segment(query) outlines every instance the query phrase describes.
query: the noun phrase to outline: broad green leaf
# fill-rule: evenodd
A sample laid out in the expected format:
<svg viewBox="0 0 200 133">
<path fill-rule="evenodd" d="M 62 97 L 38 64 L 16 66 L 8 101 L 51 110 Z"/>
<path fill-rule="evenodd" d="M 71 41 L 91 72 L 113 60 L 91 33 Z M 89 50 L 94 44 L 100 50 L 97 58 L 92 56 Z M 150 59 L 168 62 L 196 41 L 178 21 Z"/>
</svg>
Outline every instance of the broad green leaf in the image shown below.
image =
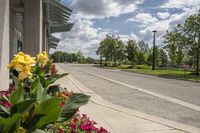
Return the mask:
<svg viewBox="0 0 200 133">
<path fill-rule="evenodd" d="M 63 77 L 68 75 L 68 73 L 65 73 L 61 74 L 57 74 L 49 76 L 46 81 L 46 87 L 50 85 L 51 84 L 52 84 L 57 80 Z"/>
<path fill-rule="evenodd" d="M 1 99 L 7 101 L 5 102 L 9 102 L 10 104 L 10 100 L 8 99 L 9 98 L 4 95 L 2 95 Z"/>
<path fill-rule="evenodd" d="M 24 113 L 30 110 L 33 106 L 36 101 L 37 100 L 25 100 L 27 101 L 23 101 L 18 103 L 11 107 L 11 114 L 18 113 Z"/>
<path fill-rule="evenodd" d="M 14 124 L 18 122 L 21 116 L 21 115 L 22 114 L 18 113 L 16 114 L 15 114 L 8 118 L 1 118 L 0 116 L 0 132 L 3 133 L 8 133 L 10 129 L 14 126 Z"/>
<path fill-rule="evenodd" d="M 20 87 L 17 89 L 11 94 L 10 99 L 10 100 L 13 105 L 24 100 L 24 98 L 25 92 L 23 87 Z"/>
<path fill-rule="evenodd" d="M 16 89 L 18 89 L 19 85 L 19 80 L 16 76 L 12 75 L 12 78 L 14 82 Z"/>
<path fill-rule="evenodd" d="M 9 109 L 5 108 L 4 106 L 0 105 L 0 116 L 6 116 L 10 115 L 10 113 Z"/>
<path fill-rule="evenodd" d="M 45 131 L 38 129 L 35 130 L 30 133 L 47 133 Z"/>
<path fill-rule="evenodd" d="M 40 82 L 38 77 L 31 83 L 30 88 L 31 93 L 34 93 L 37 89 L 39 86 L 39 84 Z"/>
<path fill-rule="evenodd" d="M 41 83 L 44 88 L 46 89 L 46 81 L 44 77 L 39 77 Z"/>
<path fill-rule="evenodd" d="M 46 116 L 41 117 L 41 119 L 37 122 L 36 126 L 37 128 L 41 128 L 47 124 L 53 122 L 57 121 L 61 111 L 61 107 L 60 104 L 62 100 L 63 99 L 56 97 L 52 97 L 54 98 L 51 98 L 43 102 L 36 107 L 35 112 L 36 116 L 38 114 L 42 114 Z"/>
<path fill-rule="evenodd" d="M 30 88 L 31 90 L 31 95 L 35 97 L 39 102 L 40 103 L 45 100 L 49 98 L 50 98 L 48 94 L 47 95 L 47 91 L 43 86 L 40 81 L 40 79 L 38 76 L 31 84 Z"/>
<path fill-rule="evenodd" d="M 36 74 L 41 77 L 44 77 L 44 73 L 45 74 L 41 67 L 37 66 L 36 69 Z"/>
<path fill-rule="evenodd" d="M 56 92 L 60 92 L 60 88 L 59 85 L 51 85 L 53 86 L 49 86 L 47 92 L 48 94 L 52 93 L 55 94 Z"/>
<path fill-rule="evenodd" d="M 84 95 L 86 94 L 78 93 L 74 93 L 73 95 L 69 97 L 69 98 L 65 103 L 64 107 L 63 107 L 58 121 L 65 121 L 71 118 L 80 106 L 87 104 L 89 100 L 90 96 Z"/>
<path fill-rule="evenodd" d="M 36 98 L 39 102 L 40 103 L 50 98 L 51 97 L 47 94 L 47 90 L 44 88 L 43 87 L 39 79 L 38 82 L 39 80 L 38 84 L 36 92 L 37 90 L 37 97 Z"/>
</svg>

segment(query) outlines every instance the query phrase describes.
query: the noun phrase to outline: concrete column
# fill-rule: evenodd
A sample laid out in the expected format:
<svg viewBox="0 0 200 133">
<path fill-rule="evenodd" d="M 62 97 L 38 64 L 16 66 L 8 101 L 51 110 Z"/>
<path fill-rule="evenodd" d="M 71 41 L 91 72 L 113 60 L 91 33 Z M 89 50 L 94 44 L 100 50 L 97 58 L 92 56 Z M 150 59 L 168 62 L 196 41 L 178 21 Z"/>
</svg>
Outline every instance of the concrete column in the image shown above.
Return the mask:
<svg viewBox="0 0 200 133">
<path fill-rule="evenodd" d="M 43 22 L 43 40 L 42 44 L 43 48 L 42 46 L 42 51 L 47 51 L 46 43 L 47 35 L 45 23 L 44 19 Z"/>
<path fill-rule="evenodd" d="M 9 0 L 0 0 L 0 32 L 0 90 L 4 90 L 8 89 L 9 85 L 9 70 L 6 68 L 9 63 Z"/>
<path fill-rule="evenodd" d="M 37 55 L 38 53 L 42 52 L 42 41 L 43 19 L 42 0 L 25 0 L 24 7 L 24 52 L 33 56 Z"/>
</svg>

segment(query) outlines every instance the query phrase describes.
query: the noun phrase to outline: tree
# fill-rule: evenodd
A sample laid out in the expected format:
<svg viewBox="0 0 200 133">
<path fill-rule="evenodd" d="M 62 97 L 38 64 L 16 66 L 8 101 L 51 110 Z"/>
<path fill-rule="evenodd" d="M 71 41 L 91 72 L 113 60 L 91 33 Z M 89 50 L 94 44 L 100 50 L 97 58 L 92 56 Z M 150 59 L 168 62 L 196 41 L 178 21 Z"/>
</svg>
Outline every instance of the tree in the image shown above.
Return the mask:
<svg viewBox="0 0 200 133">
<path fill-rule="evenodd" d="M 166 67 L 168 62 L 168 57 L 166 51 L 162 48 L 158 51 L 160 51 L 160 59 L 161 67 Z"/>
<path fill-rule="evenodd" d="M 132 62 L 132 65 L 136 65 L 138 60 L 137 59 L 138 52 L 138 48 L 137 44 L 135 40 L 131 40 L 129 39 L 127 43 L 126 52 L 127 53 L 127 57 L 128 61 Z"/>
<path fill-rule="evenodd" d="M 188 42 L 191 42 L 187 44 L 189 49 L 189 53 L 195 60 L 194 65 L 195 63 L 196 69 L 196 75 L 199 76 L 199 70 L 200 54 L 200 10 L 198 13 L 193 15 L 189 16 L 183 26 L 183 32 L 184 36 L 188 39 Z"/>
<path fill-rule="evenodd" d="M 137 60 L 138 60 L 137 64 L 140 65 L 147 63 L 146 62 L 147 54 L 148 48 L 149 50 L 148 43 L 147 45 L 144 41 L 140 41 L 139 43 L 138 41 L 138 51 Z"/>
<path fill-rule="evenodd" d="M 121 62 L 123 61 L 125 56 L 124 49 L 124 45 L 122 41 L 121 42 L 120 38 L 113 35 L 109 36 L 108 34 L 105 39 L 100 42 L 100 45 L 97 50 L 96 53 L 102 57 L 105 58 L 106 63 L 108 61 L 112 61 L 114 62 L 114 66 L 118 65 L 117 64 L 117 62 Z"/>
</svg>

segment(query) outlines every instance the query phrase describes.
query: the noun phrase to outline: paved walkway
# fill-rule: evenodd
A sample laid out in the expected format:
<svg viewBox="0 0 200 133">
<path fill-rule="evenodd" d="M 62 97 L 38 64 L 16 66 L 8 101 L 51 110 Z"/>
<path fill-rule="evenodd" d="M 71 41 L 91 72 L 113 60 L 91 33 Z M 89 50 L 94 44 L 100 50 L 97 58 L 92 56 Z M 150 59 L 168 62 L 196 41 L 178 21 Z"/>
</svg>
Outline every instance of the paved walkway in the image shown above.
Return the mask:
<svg viewBox="0 0 200 133">
<path fill-rule="evenodd" d="M 75 92 L 81 92 L 83 93 L 91 96 L 91 98 L 90 102 L 86 105 L 80 108 L 81 112 L 82 113 L 86 113 L 91 119 L 97 121 L 98 125 L 103 127 L 110 131 L 112 133 L 182 133 L 186 132 L 195 133 L 200 133 L 200 129 L 193 127 L 185 125 L 171 121 L 146 114 L 126 108 L 120 106 L 114 105 L 109 102 L 105 101 L 104 99 L 88 88 L 82 83 L 80 82 L 70 75 L 67 76 L 57 81 L 57 84 L 59 84 L 64 87 Z M 60 68 L 59 67 L 59 72 L 61 73 L 66 72 Z"/>
</svg>

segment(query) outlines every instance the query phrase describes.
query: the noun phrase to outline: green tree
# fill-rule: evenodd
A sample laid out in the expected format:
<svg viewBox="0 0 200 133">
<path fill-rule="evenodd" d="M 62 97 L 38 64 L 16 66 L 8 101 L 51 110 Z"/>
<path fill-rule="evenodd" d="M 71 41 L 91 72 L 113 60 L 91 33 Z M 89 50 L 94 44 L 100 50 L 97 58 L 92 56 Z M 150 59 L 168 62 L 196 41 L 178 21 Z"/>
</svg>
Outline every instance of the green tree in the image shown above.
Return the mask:
<svg viewBox="0 0 200 133">
<path fill-rule="evenodd" d="M 131 40 L 129 39 L 127 43 L 126 51 L 127 55 L 128 62 L 129 61 L 133 64 L 131 65 L 136 65 L 138 61 L 137 59 L 138 53 L 138 48 L 137 44 L 135 40 Z"/>
<path fill-rule="evenodd" d="M 161 67 L 166 67 L 168 62 L 168 57 L 166 51 L 162 48 L 158 51 L 160 51 L 160 59 Z"/>
<path fill-rule="evenodd" d="M 183 28 L 183 34 L 188 40 L 187 47 L 188 45 L 189 50 L 189 54 L 195 59 L 194 63 L 196 67 L 196 75 L 199 76 L 199 70 L 200 54 L 200 10 L 198 13 L 193 15 L 189 16 L 184 24 L 182 30 Z"/>
<path fill-rule="evenodd" d="M 97 50 L 96 53 L 102 57 L 105 58 L 106 63 L 108 61 L 113 61 L 115 66 L 117 65 L 117 62 L 122 62 L 125 56 L 124 49 L 124 45 L 120 39 L 120 38 L 113 35 L 109 36 L 108 34 L 105 39 L 100 42 L 100 45 Z"/>
</svg>

